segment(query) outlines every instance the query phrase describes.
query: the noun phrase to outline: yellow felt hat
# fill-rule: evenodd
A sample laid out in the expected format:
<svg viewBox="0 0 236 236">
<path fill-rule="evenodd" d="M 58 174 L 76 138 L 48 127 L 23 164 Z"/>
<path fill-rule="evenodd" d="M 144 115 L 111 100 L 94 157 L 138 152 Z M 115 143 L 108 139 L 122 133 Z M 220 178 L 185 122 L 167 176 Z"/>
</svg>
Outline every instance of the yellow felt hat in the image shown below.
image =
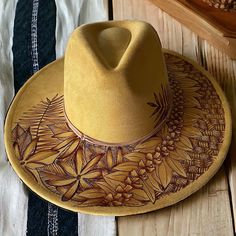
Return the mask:
<svg viewBox="0 0 236 236">
<path fill-rule="evenodd" d="M 231 138 L 231 120 L 229 106 L 222 91 L 213 78 L 202 68 L 192 61 L 176 53 L 162 49 L 157 33 L 148 23 L 137 21 L 111 21 L 84 25 L 75 30 L 69 40 L 64 59 L 57 60 L 36 73 L 22 88 L 17 94 L 12 103 L 6 118 L 5 129 L 5 145 L 10 162 L 21 179 L 35 192 L 44 199 L 69 210 L 100 215 L 128 215 L 152 211 L 175 203 L 185 198 L 207 183 L 220 167 L 227 153 Z"/>
</svg>

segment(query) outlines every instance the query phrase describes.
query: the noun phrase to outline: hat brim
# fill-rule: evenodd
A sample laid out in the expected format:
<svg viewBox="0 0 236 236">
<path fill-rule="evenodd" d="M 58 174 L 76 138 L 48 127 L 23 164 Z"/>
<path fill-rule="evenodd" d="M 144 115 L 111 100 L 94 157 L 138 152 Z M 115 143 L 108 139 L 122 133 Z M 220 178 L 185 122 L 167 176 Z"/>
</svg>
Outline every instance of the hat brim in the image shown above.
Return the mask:
<svg viewBox="0 0 236 236">
<path fill-rule="evenodd" d="M 12 166 L 18 175 L 29 188 L 43 198 L 61 207 L 77 212 L 101 215 L 114 215 L 119 216 L 143 213 L 159 209 L 174 204 L 187 197 L 199 189 L 209 181 L 221 166 L 227 154 L 231 139 L 231 117 L 228 103 L 221 89 L 208 72 L 192 61 L 176 53 L 163 49 L 165 55 L 168 72 L 174 97 L 174 107 L 168 121 L 158 133 L 141 143 L 137 143 L 132 146 L 115 147 L 94 145 L 82 140 L 72 132 L 66 122 L 63 107 L 63 76 L 64 72 L 63 59 L 58 60 L 50 64 L 32 76 L 16 95 L 8 111 L 5 124 L 5 144 L 8 157 Z"/>
</svg>

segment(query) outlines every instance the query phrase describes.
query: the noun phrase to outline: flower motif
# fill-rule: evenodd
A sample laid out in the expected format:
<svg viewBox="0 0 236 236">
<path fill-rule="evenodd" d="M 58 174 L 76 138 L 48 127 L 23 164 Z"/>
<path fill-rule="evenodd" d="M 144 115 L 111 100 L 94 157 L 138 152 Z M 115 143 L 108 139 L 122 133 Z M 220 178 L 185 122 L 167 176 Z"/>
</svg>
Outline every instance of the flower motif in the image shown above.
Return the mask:
<svg viewBox="0 0 236 236">
<path fill-rule="evenodd" d="M 132 186 L 128 185 L 127 184 L 124 188 L 119 185 L 120 186 L 117 186 L 115 190 L 115 194 L 109 193 L 107 194 L 105 198 L 105 202 L 110 206 L 120 206 L 124 204 L 125 204 L 125 202 L 129 201 L 132 196 L 133 196 L 131 192 L 130 194 L 130 190 L 132 189 Z"/>
<path fill-rule="evenodd" d="M 52 149 L 54 150 L 58 150 L 60 151 L 60 155 L 58 155 L 58 158 L 65 158 L 69 156 L 77 151 L 80 145 L 80 138 L 70 129 L 66 123 L 62 123 L 60 124 L 50 125 L 49 127 L 51 130 L 53 134 L 52 138 L 56 138 L 61 141 Z"/>
<path fill-rule="evenodd" d="M 174 56 L 165 54 L 167 61 L 168 73 L 170 80 L 170 86 L 173 92 L 173 107 L 168 119 L 159 132 L 149 139 L 133 145 L 118 147 L 108 147 L 104 145 L 97 145 L 80 139 L 67 125 L 64 117 L 63 96 L 58 97 L 45 101 L 31 109 L 19 121 L 23 127 L 31 127 L 26 129 L 17 124 L 12 133 L 12 141 L 16 156 L 26 172 L 32 175 L 49 190 L 61 196 L 63 201 L 71 200 L 81 206 L 139 206 L 149 203 L 153 203 L 160 198 L 183 188 L 196 179 L 209 168 L 218 152 L 224 137 L 225 124 L 224 113 L 221 102 L 214 88 L 201 72 L 195 70 L 193 66 Z M 153 110 L 152 118 L 156 124 L 165 116 L 168 103 L 169 91 L 165 89 L 161 94 L 154 93 L 154 102 L 147 103 Z"/>
<path fill-rule="evenodd" d="M 99 168 L 100 168 L 104 171 L 102 172 L 107 174 L 107 173 L 111 172 L 112 168 L 118 164 L 119 164 L 123 162 L 123 151 L 121 147 L 112 147 L 114 148 L 109 147 L 105 150 L 101 150 L 104 152 L 104 156 L 99 163 Z"/>
<path fill-rule="evenodd" d="M 130 176 L 125 179 L 125 183 L 132 186 L 133 188 L 138 189 L 142 188 L 143 186 L 139 177 L 138 176 L 137 172 L 134 169 L 132 172 L 131 170 Z"/>
<path fill-rule="evenodd" d="M 109 206 L 140 206 L 146 203 L 149 199 L 146 193 L 141 189 L 137 189 L 133 187 L 129 184 L 125 184 L 121 182 L 120 183 L 114 182 L 110 182 L 110 184 L 105 181 L 101 181 L 96 183 L 100 188 L 104 190 L 105 196 L 103 199 L 103 204 Z"/>
<path fill-rule="evenodd" d="M 143 186 L 142 181 L 141 183 L 141 179 L 139 175 L 136 170 L 134 170 L 130 172 L 130 176 L 128 178 L 127 176 L 126 183 L 127 183 L 135 187 L 136 188 L 142 188 Z"/>
<path fill-rule="evenodd" d="M 20 162 L 20 163 L 29 174 L 30 174 L 37 180 L 35 176 L 32 172 L 38 168 L 40 168 L 46 165 L 53 163 L 57 156 L 58 152 L 59 151 L 52 150 L 36 151 L 38 139 L 38 137 L 33 139 L 29 129 L 25 130 L 19 125 L 17 125 L 13 131 L 14 142 L 13 145 L 15 152 L 16 157 L 17 157 Z"/>
<path fill-rule="evenodd" d="M 168 112 L 168 107 L 169 109 L 170 104 L 168 100 L 168 99 L 170 96 L 170 92 L 168 87 L 166 86 L 161 85 L 161 92 L 157 94 L 157 93 L 154 92 L 154 94 L 155 102 L 148 102 L 147 104 L 153 108 L 154 110 L 152 114 L 151 113 L 151 117 L 155 116 L 155 121 L 154 119 L 155 125 L 154 127 L 156 127 L 159 125 L 159 121 L 160 121 L 164 118 L 165 118 Z"/>
<path fill-rule="evenodd" d="M 22 154 L 20 151 L 20 149 L 18 144 L 16 143 L 13 145 L 15 150 L 15 153 L 17 157 L 20 161 L 20 164 L 27 168 L 32 169 L 34 169 L 42 167 L 45 165 L 51 164 L 55 159 L 56 158 L 55 154 L 59 153 L 56 151 L 50 150 L 35 152 L 36 147 L 38 138 L 36 138 L 32 140 L 32 141 L 26 148 Z"/>
<path fill-rule="evenodd" d="M 67 201 L 71 199 L 77 191 L 78 191 L 79 187 L 85 189 L 91 187 L 92 185 L 90 181 L 92 179 L 96 179 L 101 176 L 101 171 L 99 170 L 92 170 L 94 167 L 99 161 L 101 157 L 101 155 L 96 156 L 83 166 L 83 149 L 79 148 L 73 160 L 72 161 L 70 157 L 68 160 L 60 161 L 59 164 L 63 169 L 65 173 L 66 176 L 61 176 L 61 178 L 47 181 L 47 184 L 57 187 L 65 186 L 68 187 L 67 191 L 63 194 L 62 199 L 63 201 Z"/>
</svg>

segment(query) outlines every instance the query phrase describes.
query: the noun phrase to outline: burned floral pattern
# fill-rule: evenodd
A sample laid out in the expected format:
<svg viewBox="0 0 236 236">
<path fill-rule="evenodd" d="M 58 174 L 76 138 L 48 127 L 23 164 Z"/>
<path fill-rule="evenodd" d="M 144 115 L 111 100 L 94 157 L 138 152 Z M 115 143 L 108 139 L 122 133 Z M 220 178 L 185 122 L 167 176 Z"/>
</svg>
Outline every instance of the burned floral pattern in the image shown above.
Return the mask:
<svg viewBox="0 0 236 236">
<path fill-rule="evenodd" d="M 16 156 L 25 171 L 40 184 L 58 196 L 63 201 L 73 201 L 79 206 L 142 206 L 148 204 L 153 204 L 159 199 L 184 188 L 205 173 L 215 160 L 219 152 L 220 146 L 224 139 L 225 117 L 221 101 L 210 81 L 189 63 L 173 55 L 165 54 L 171 90 L 173 97 L 173 107 L 167 121 L 157 133 L 147 140 L 127 146 L 101 146 L 93 144 L 76 136 L 68 126 L 63 113 L 63 97 L 57 95 L 51 99 L 47 99 L 24 113 L 22 117 L 12 131 L 12 141 Z M 155 102 L 148 103 L 154 110 L 153 116 L 158 115 L 158 96 L 156 92 L 154 96 Z M 166 97 L 161 100 L 166 104 Z"/>
<path fill-rule="evenodd" d="M 171 108 L 170 106 L 172 101 L 170 92 L 168 86 L 165 86 L 161 85 L 161 91 L 158 93 L 154 92 L 154 96 L 155 100 L 154 102 L 148 102 L 147 104 L 153 108 L 154 108 L 154 110 L 151 115 L 151 117 L 155 117 L 154 121 L 155 123 L 154 129 L 155 128 L 159 125 L 161 121 L 165 120 L 165 119 L 168 115 L 168 113 Z"/>
</svg>

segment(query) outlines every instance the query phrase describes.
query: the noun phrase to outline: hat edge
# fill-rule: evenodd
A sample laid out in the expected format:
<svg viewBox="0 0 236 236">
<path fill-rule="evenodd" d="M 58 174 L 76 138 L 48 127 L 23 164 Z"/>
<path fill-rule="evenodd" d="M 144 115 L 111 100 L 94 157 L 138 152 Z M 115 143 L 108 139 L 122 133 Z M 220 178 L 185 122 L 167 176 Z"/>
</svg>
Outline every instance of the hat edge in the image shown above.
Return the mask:
<svg viewBox="0 0 236 236">
<path fill-rule="evenodd" d="M 99 215 L 112 215 L 121 216 L 144 213 L 162 208 L 173 204 L 179 202 L 198 190 L 206 184 L 216 173 L 220 168 L 227 154 L 230 144 L 232 133 L 232 123 L 231 114 L 228 101 L 227 100 L 222 89 L 220 87 L 214 78 L 205 70 L 195 62 L 179 54 L 169 50 L 163 49 L 163 51 L 180 57 L 194 65 L 198 69 L 206 75 L 208 79 L 212 82 L 218 93 L 224 106 L 226 123 L 226 135 L 219 154 L 218 157 L 206 172 L 195 181 L 183 189 L 175 193 L 170 194 L 166 200 L 168 203 L 159 204 L 162 206 L 158 207 L 157 206 L 161 200 L 158 200 L 158 204 L 147 205 L 142 207 L 111 207 L 104 209 L 104 212 L 100 210 L 105 207 L 81 207 L 69 206 L 56 199 L 52 198 L 51 193 L 47 191 L 40 186 L 41 190 L 38 189 L 38 187 L 33 180 L 28 178 L 28 176 L 17 162 L 13 160 L 15 155 L 11 148 L 9 140 L 11 140 L 10 136 L 10 132 L 6 132 L 11 129 L 12 121 L 12 117 L 8 117 L 8 114 L 12 112 L 12 111 L 16 105 L 13 101 L 7 113 L 6 119 L 4 127 L 4 140 L 6 147 L 6 151 L 11 164 L 16 173 L 17 173 L 23 182 L 38 195 L 43 198 L 61 207 L 77 212 Z M 36 79 L 39 73 L 63 59 L 61 59 L 51 63 L 38 72 L 29 80 L 25 84 L 19 92 L 19 96 L 24 92 L 28 84 L 32 82 L 31 79 Z M 170 201 L 168 199 L 170 196 L 176 200 Z M 128 214 L 125 214 L 124 211 L 129 212 Z M 105 211 L 109 208 L 109 212 Z M 130 209 L 137 209 L 134 211 Z M 178 197 L 172 197 L 176 195 Z M 109 213 L 113 211 L 115 213 Z M 99 214 L 97 210 L 99 209 Z"/>
</svg>

